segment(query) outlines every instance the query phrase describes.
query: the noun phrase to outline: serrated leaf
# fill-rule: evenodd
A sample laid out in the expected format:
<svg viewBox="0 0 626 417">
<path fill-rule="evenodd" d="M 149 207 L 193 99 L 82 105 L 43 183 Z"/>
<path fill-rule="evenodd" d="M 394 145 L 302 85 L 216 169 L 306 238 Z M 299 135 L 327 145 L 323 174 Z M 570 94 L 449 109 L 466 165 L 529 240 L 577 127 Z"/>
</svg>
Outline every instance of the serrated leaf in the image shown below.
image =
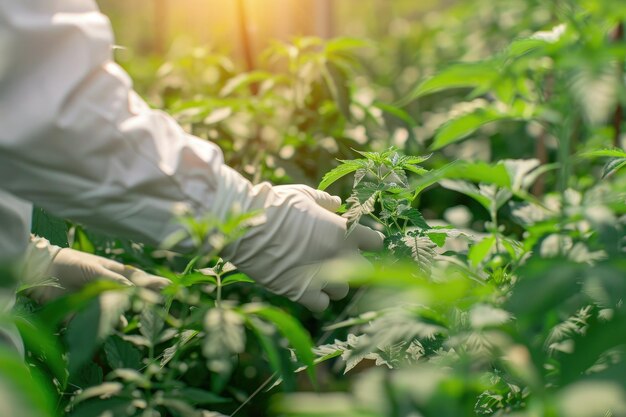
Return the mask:
<svg viewBox="0 0 626 417">
<path fill-rule="evenodd" d="M 402 238 L 403 243 L 410 249 L 413 260 L 418 264 L 418 268 L 423 272 L 428 273 L 434 260 L 436 253 L 434 249 L 436 246 L 431 240 L 426 237 L 408 234 Z"/>
<path fill-rule="evenodd" d="M 430 227 L 418 209 L 405 205 L 400 204 L 397 208 L 398 217 L 408 219 L 412 225 L 421 229 L 429 229 Z"/>
<path fill-rule="evenodd" d="M 419 175 L 423 175 L 429 172 L 429 171 L 421 167 L 416 166 L 407 164 L 408 165 L 403 165 L 403 169 L 414 173 Z"/>
<path fill-rule="evenodd" d="M 378 193 L 374 193 L 362 203 L 356 194 L 351 195 L 347 200 L 349 207 L 347 211 L 341 216 L 348 219 L 348 228 L 346 233 L 347 235 L 351 233 L 359 222 L 360 218 L 365 215 L 369 214 L 373 212 Z"/>
<path fill-rule="evenodd" d="M 151 346 L 155 346 L 159 342 L 160 336 L 162 330 L 164 325 L 164 321 L 162 317 L 153 309 L 145 309 L 141 314 L 139 331 L 146 339 Z"/>
<path fill-rule="evenodd" d="M 346 175 L 356 171 L 367 166 L 362 160 L 354 160 L 350 161 L 342 161 L 342 164 L 328 172 L 324 176 L 318 187 L 319 190 L 325 190 L 329 186 L 338 180 Z"/>
<path fill-rule="evenodd" d="M 112 336 L 107 339 L 104 345 L 104 350 L 109 366 L 114 369 L 119 368 L 139 369 L 141 366 L 141 353 L 129 343 L 116 336 Z"/>
<path fill-rule="evenodd" d="M 367 175 L 368 171 L 367 169 L 363 168 L 359 168 L 355 173 L 354 179 L 353 188 L 356 188 L 364 177 Z"/>
</svg>

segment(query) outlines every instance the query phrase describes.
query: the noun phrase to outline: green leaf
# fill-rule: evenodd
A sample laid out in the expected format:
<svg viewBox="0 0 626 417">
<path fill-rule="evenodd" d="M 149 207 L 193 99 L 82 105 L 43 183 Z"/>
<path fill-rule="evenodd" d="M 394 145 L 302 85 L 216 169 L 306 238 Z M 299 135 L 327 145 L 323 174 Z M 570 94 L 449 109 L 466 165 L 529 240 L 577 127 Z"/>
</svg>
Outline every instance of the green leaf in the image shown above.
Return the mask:
<svg viewBox="0 0 626 417">
<path fill-rule="evenodd" d="M 67 234 L 68 230 L 66 222 L 64 220 L 54 216 L 41 208 L 37 207 L 33 207 L 31 228 L 31 232 L 36 235 L 46 238 L 54 245 L 62 247 L 69 247 Z"/>
<path fill-rule="evenodd" d="M 516 283 L 513 293 L 505 305 L 505 309 L 515 314 L 520 322 L 524 320 L 524 326 L 536 326 L 534 317 L 541 317 L 548 311 L 555 310 L 572 296 L 580 293 L 580 285 L 587 273 L 586 268 L 567 260 L 558 258 L 546 259 L 533 258 L 527 262 L 519 272 L 520 280 Z M 536 291 L 539 286 L 542 291 Z"/>
<path fill-rule="evenodd" d="M 489 210 L 491 206 L 491 199 L 487 196 L 483 194 L 479 188 L 475 185 L 471 183 L 465 181 L 449 180 L 441 180 L 440 185 L 445 188 L 459 192 L 468 196 L 472 198 L 478 202 L 484 207 Z"/>
<path fill-rule="evenodd" d="M 111 334 L 118 323 L 121 315 L 129 305 L 129 298 L 127 293 L 110 291 L 102 294 L 99 298 L 92 300 L 86 308 L 76 314 L 70 323 L 67 330 L 66 337 L 69 348 L 69 369 L 71 374 L 80 368 L 80 366 L 90 359 L 95 352 L 97 347 Z"/>
<path fill-rule="evenodd" d="M 349 205 L 348 210 L 341 216 L 348 219 L 348 228 L 346 234 L 349 235 L 359 223 L 360 218 L 365 215 L 372 213 L 378 196 L 378 191 L 368 197 L 362 204 L 356 191 L 346 201 Z"/>
<path fill-rule="evenodd" d="M 327 54 L 330 54 L 338 52 L 353 51 L 356 49 L 358 49 L 372 46 L 371 43 L 365 40 L 356 38 L 341 37 L 328 40 L 325 44 L 324 48 Z"/>
<path fill-rule="evenodd" d="M 617 158 L 612 160 L 607 163 L 603 169 L 602 176 L 602 178 L 605 178 L 613 174 L 622 168 L 626 166 L 626 157 L 624 158 Z"/>
<path fill-rule="evenodd" d="M 207 365 L 209 369 L 223 376 L 229 375 L 232 369 L 232 365 L 230 357 L 234 354 L 242 353 L 245 349 L 245 343 L 246 339 L 243 325 L 244 321 L 241 315 L 232 310 L 219 307 L 210 310 L 205 314 L 203 326 L 206 333 L 203 344 L 202 350 L 203 354 L 207 360 Z"/>
<path fill-rule="evenodd" d="M 106 382 L 97 386 L 91 387 L 84 390 L 76 396 L 74 400 L 74 404 L 77 404 L 81 402 L 89 399 L 98 397 L 102 399 L 109 397 L 114 396 L 118 394 L 122 391 L 124 387 L 121 383 L 117 382 Z"/>
<path fill-rule="evenodd" d="M 341 68 L 332 61 L 326 61 L 323 71 L 324 78 L 329 89 L 336 103 L 338 108 L 346 119 L 351 119 L 350 105 L 351 101 L 351 95 L 348 83 L 348 76 Z"/>
<path fill-rule="evenodd" d="M 71 313 L 85 308 L 90 302 L 100 295 L 108 291 L 115 291 L 124 292 L 128 291 L 129 287 L 120 284 L 112 281 L 104 280 L 100 280 L 88 284 L 83 289 L 78 292 L 66 295 L 49 302 L 41 308 L 37 315 L 40 322 L 54 328 L 65 318 Z"/>
<path fill-rule="evenodd" d="M 94 245 L 89 238 L 87 234 L 82 227 L 76 226 L 74 231 L 75 237 L 72 247 L 73 249 L 81 251 L 86 253 L 95 254 L 96 250 Z"/>
<path fill-rule="evenodd" d="M 481 108 L 471 113 L 463 115 L 444 124 L 437 132 L 433 143 L 430 147 L 431 150 L 437 150 L 446 146 L 452 143 L 457 142 L 467 137 L 473 133 L 479 128 L 489 123 L 505 119 L 510 119 L 511 115 L 503 114 L 491 108 Z"/>
<path fill-rule="evenodd" d="M 414 173 L 419 175 L 423 175 L 429 172 L 429 171 L 423 168 L 412 165 L 410 165 L 406 164 L 408 165 L 403 165 L 402 168 L 406 170 Z"/>
<path fill-rule="evenodd" d="M 495 236 L 490 236 L 485 238 L 479 242 L 471 246 L 468 253 L 468 259 L 473 267 L 477 267 L 481 262 L 483 262 L 492 249 L 495 243 Z"/>
<path fill-rule="evenodd" d="M 461 63 L 452 65 L 418 85 L 409 95 L 406 99 L 402 100 L 401 103 L 407 103 L 426 95 L 448 89 L 474 87 L 486 89 L 496 80 L 499 75 L 497 68 L 497 62 L 491 61 L 483 61 L 471 63 Z"/>
<path fill-rule="evenodd" d="M 387 113 L 404 122 L 409 130 L 409 134 L 413 134 L 412 133 L 411 129 L 416 128 L 417 124 L 413 117 L 407 112 L 401 108 L 391 105 L 379 102 L 373 104 L 374 107 L 379 109 L 386 113 Z"/>
<path fill-rule="evenodd" d="M 239 283 L 255 283 L 255 281 L 243 273 L 235 273 L 227 276 L 223 278 L 221 283 L 223 288 L 224 287 L 232 284 Z"/>
<path fill-rule="evenodd" d="M 3 344 L 0 348 L 0 415 L 8 417 L 51 417 L 59 415 L 56 411 L 57 396 L 51 394 L 56 392 L 55 388 L 47 382 L 49 378 L 45 378 L 35 369 L 29 369 L 20 355 Z"/>
<path fill-rule="evenodd" d="M 419 210 L 409 206 L 401 204 L 397 206 L 398 217 L 408 219 L 412 225 L 421 229 L 430 229 L 430 227 L 424 218 Z"/>
<path fill-rule="evenodd" d="M 411 249 L 411 256 L 418 265 L 419 269 L 427 273 L 430 269 L 436 255 L 435 248 L 436 245 L 428 238 L 415 235 L 407 234 L 402 240 L 407 247 Z"/>
<path fill-rule="evenodd" d="M 590 158 L 597 157 L 605 157 L 622 158 L 626 158 L 626 152 L 617 148 L 612 149 L 605 149 L 587 152 L 583 153 L 581 156 Z"/>
<path fill-rule="evenodd" d="M 316 380 L 315 376 L 313 346 L 310 336 L 302 326 L 295 318 L 276 308 L 267 306 L 259 306 L 250 309 L 249 313 L 254 314 L 274 324 L 285 338 L 287 339 L 294 350 L 297 357 L 304 366 L 307 366 L 307 372 L 314 385 Z"/>
<path fill-rule="evenodd" d="M 501 164 L 491 165 L 484 162 L 466 162 L 464 161 L 458 164 L 452 164 L 448 170 L 444 171 L 444 178 L 457 179 L 462 179 L 474 182 L 484 183 L 497 185 L 498 187 L 510 188 L 511 182 L 505 167 Z"/>
<path fill-rule="evenodd" d="M 295 386 L 295 377 L 291 363 L 289 354 L 283 349 L 278 350 L 277 346 L 280 346 L 280 341 L 276 337 L 276 332 L 274 327 L 269 324 L 264 322 L 257 317 L 246 315 L 246 319 L 249 326 L 255 334 L 267 356 L 272 370 L 277 373 L 289 391 Z"/>
<path fill-rule="evenodd" d="M 60 383 L 62 387 L 65 387 L 67 382 L 66 362 L 63 356 L 63 351 L 60 345 L 59 338 L 45 326 L 31 322 L 21 317 L 15 317 L 14 322 L 19 331 L 27 350 L 40 359 L 50 370 L 54 376 Z"/>
<path fill-rule="evenodd" d="M 164 321 L 162 317 L 156 312 L 154 308 L 146 308 L 141 314 L 139 331 L 145 338 L 148 342 L 150 346 L 154 347 L 159 341 L 162 330 L 164 326 Z"/>
<path fill-rule="evenodd" d="M 222 97 L 230 96 L 236 91 L 243 88 L 256 83 L 264 81 L 273 77 L 271 73 L 260 71 L 252 71 L 254 72 L 244 73 L 236 76 L 230 79 L 224 86 L 221 90 L 219 94 Z"/>
<path fill-rule="evenodd" d="M 532 52 L 540 52 L 548 44 L 546 41 L 539 39 L 527 38 L 523 38 L 514 41 L 508 46 L 507 50 L 507 54 L 512 57 L 518 57 L 526 54 Z"/>
<path fill-rule="evenodd" d="M 141 353 L 133 346 L 129 343 L 116 336 L 112 336 L 107 339 L 104 345 L 104 350 L 109 366 L 114 369 L 118 368 L 141 369 Z"/>
<path fill-rule="evenodd" d="M 230 117 L 233 113 L 232 107 L 222 107 L 213 110 L 204 120 L 203 123 L 206 125 L 210 125 L 219 123 L 225 120 Z"/>
<path fill-rule="evenodd" d="M 194 405 L 200 405 L 215 404 L 231 402 L 231 400 L 227 398 L 222 397 L 214 393 L 200 389 L 191 387 L 188 387 L 172 391 L 172 395 L 177 398 L 184 400 L 188 403 Z"/>
<path fill-rule="evenodd" d="M 426 233 L 429 239 L 439 247 L 443 247 L 445 244 L 447 238 L 447 234 L 434 232 L 435 233 Z"/>
<path fill-rule="evenodd" d="M 104 376 L 102 368 L 91 360 L 80 367 L 80 369 L 72 374 L 69 380 L 69 384 L 78 388 L 84 389 L 88 387 L 98 385 L 103 382 Z"/>
<path fill-rule="evenodd" d="M 324 176 L 321 182 L 318 187 L 319 190 L 324 190 L 333 183 L 346 175 L 356 171 L 361 168 L 363 168 L 366 166 L 362 160 L 354 160 L 350 161 L 342 161 L 342 164 L 328 172 Z"/>
<path fill-rule="evenodd" d="M 79 404 L 67 417 L 100 417 L 109 415 L 116 416 L 124 416 L 131 405 L 132 407 L 132 399 L 124 398 L 111 398 L 107 399 L 95 399 Z"/>
</svg>

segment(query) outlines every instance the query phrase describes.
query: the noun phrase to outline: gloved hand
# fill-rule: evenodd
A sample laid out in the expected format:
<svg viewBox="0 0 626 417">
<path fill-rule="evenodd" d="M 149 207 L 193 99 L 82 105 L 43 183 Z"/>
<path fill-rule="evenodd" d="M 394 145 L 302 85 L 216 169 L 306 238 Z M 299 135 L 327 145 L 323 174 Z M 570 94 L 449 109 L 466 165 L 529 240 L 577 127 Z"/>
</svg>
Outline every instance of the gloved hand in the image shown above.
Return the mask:
<svg viewBox="0 0 626 417">
<path fill-rule="evenodd" d="M 261 224 L 251 227 L 243 238 L 229 245 L 222 251 L 221 256 L 233 263 L 239 269 L 273 292 L 287 297 L 302 304 L 313 311 L 322 311 L 329 305 L 329 301 L 344 298 L 348 292 L 348 284 L 329 281 L 327 272 L 338 259 L 349 258 L 353 262 L 368 262 L 359 254 L 359 250 L 377 251 L 383 248 L 383 234 L 359 224 L 347 238 L 347 220 L 334 213 L 342 203 L 339 198 L 303 185 L 271 187 L 267 182 L 254 186 L 231 168 L 223 165 L 218 179 L 217 200 L 213 205 L 213 214 L 223 221 L 234 208 L 241 213 L 261 210 L 263 214 Z"/>
<path fill-rule="evenodd" d="M 22 280 L 27 284 L 32 285 L 52 277 L 57 278 L 61 288 L 49 286 L 35 286 L 28 289 L 27 294 L 32 298 L 41 303 L 47 302 L 62 295 L 79 290 L 89 282 L 99 279 L 109 280 L 130 286 L 135 285 L 155 290 L 159 290 L 171 282 L 167 279 L 149 274 L 141 270 L 109 259 L 68 248 L 63 248 L 50 244 L 46 239 L 32 236 L 25 256 Z"/>
</svg>

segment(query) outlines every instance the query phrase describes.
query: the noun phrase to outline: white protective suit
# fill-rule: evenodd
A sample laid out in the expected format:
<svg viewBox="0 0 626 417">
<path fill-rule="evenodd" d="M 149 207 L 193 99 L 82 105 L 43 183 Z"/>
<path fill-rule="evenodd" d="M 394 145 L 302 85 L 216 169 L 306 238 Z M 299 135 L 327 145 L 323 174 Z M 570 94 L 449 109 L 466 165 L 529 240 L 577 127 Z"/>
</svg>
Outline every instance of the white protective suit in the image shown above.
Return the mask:
<svg viewBox="0 0 626 417">
<path fill-rule="evenodd" d="M 340 205 L 340 199 L 304 186 L 273 187 L 266 183 L 254 186 L 223 163 L 222 153 L 217 146 L 186 134 L 174 120 L 162 112 L 150 109 L 133 90 L 129 77 L 112 59 L 113 36 L 108 19 L 100 13 L 93 0 L 0 0 L 0 192 L 0 247 L 9 258 L 23 251 L 27 243 L 31 201 L 60 217 L 86 224 L 94 229 L 156 245 L 178 228 L 175 218 L 181 207 L 199 218 L 208 215 L 224 220 L 235 206 L 243 211 L 262 210 L 265 217 L 246 236 L 225 249 L 222 255 L 268 289 L 302 303 L 313 310 L 323 310 L 330 300 L 346 296 L 347 285 L 327 282 L 321 275 L 338 255 L 359 258 L 358 249 L 377 250 L 383 245 L 380 234 L 360 226 L 345 240 L 346 221 L 332 212 Z M 180 250 L 191 249 L 188 241 L 181 244 Z"/>
</svg>

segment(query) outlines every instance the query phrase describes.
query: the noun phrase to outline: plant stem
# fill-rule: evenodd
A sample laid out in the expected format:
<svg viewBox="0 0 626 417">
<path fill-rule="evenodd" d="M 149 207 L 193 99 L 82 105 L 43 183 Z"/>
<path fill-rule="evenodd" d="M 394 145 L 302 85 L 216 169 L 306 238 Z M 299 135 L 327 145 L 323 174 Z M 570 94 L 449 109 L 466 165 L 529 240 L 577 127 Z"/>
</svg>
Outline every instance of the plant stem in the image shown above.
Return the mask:
<svg viewBox="0 0 626 417">
<path fill-rule="evenodd" d="M 623 88 L 623 84 L 624 68 L 625 62 L 622 60 L 617 63 L 618 67 L 617 71 L 618 89 L 618 103 L 616 107 L 613 119 L 614 136 L 613 139 L 613 146 L 617 148 L 620 146 L 621 127 L 624 115 L 623 108 L 621 103 Z M 625 30 L 623 22 L 620 22 L 614 32 L 611 40 L 615 43 L 623 42 L 624 34 Z"/>
<path fill-rule="evenodd" d="M 496 249 L 496 253 L 500 253 L 500 248 L 499 227 L 498 222 L 496 202 L 494 201 L 493 200 L 491 206 L 490 211 L 490 215 L 492 223 L 494 237 L 495 241 Z"/>
<path fill-rule="evenodd" d="M 216 278 L 217 282 L 217 289 L 216 300 L 215 304 L 216 308 L 220 308 L 221 307 L 222 295 L 222 289 L 221 274 L 218 274 Z"/>
</svg>

